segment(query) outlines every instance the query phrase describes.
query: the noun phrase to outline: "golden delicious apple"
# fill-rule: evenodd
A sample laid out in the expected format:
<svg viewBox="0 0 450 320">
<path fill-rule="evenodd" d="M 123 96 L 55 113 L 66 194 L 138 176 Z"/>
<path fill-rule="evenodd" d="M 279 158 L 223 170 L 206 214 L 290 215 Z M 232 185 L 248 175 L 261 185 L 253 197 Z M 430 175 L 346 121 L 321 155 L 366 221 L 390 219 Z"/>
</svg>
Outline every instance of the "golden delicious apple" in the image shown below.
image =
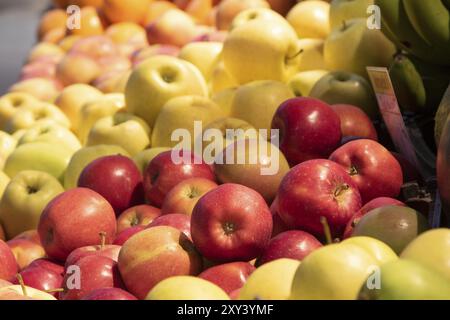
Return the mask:
<svg viewBox="0 0 450 320">
<path fill-rule="evenodd" d="M 285 81 L 298 68 L 300 49 L 297 40 L 297 36 L 294 30 L 286 24 L 282 24 L 275 21 L 257 20 L 249 22 L 232 30 L 224 42 L 223 55 L 224 64 L 226 69 L 235 80 L 240 84 L 244 84 L 252 81 L 261 80 L 270 80 Z"/>
<path fill-rule="evenodd" d="M 79 125 L 80 117 L 79 119 L 81 109 L 87 102 L 100 99 L 103 95 L 103 93 L 97 89 L 91 86 L 84 84 L 77 84 L 66 87 L 56 99 L 55 104 L 64 112 L 71 122 L 71 128 L 76 129 Z"/>
<path fill-rule="evenodd" d="M 297 97 L 308 97 L 312 89 L 319 80 L 329 72 L 325 70 L 312 70 L 310 71 L 304 71 L 297 73 L 288 80 L 288 85 Z"/>
<path fill-rule="evenodd" d="M 230 27 L 230 31 L 245 24 L 251 21 L 258 20 L 262 20 L 266 21 L 268 20 L 277 22 L 281 24 L 288 24 L 285 18 L 276 12 L 268 8 L 262 7 L 258 7 L 254 8 L 250 8 L 245 10 L 241 12 L 234 18 Z"/>
<path fill-rule="evenodd" d="M 292 284 L 291 295 L 290 299 L 299 300 L 353 300 L 357 298 L 360 289 L 369 275 L 373 273 L 376 267 L 378 267 L 376 259 L 364 249 L 354 244 L 334 244 L 325 246 L 314 251 L 304 259 L 296 272 Z"/>
<path fill-rule="evenodd" d="M 307 71 L 314 70 L 325 69 L 325 63 L 323 54 L 323 50 L 324 40 L 320 39 L 314 39 L 307 38 L 301 39 L 298 42 L 301 53 L 299 55 L 299 60 L 298 71 Z"/>
<path fill-rule="evenodd" d="M 238 88 L 232 103 L 231 112 L 232 116 L 238 118 L 242 119 L 248 122 L 257 129 L 265 129 L 269 131 L 271 128 L 272 119 L 279 106 L 285 101 L 294 97 L 295 97 L 289 86 L 279 81 L 263 80 L 249 83 Z M 269 132 L 267 132 L 269 137 L 270 137 Z"/>
<path fill-rule="evenodd" d="M 0 131 L 0 169 L 2 169 L 6 160 L 9 155 L 13 152 L 17 145 L 17 141 L 14 137 L 3 131 Z"/>
<path fill-rule="evenodd" d="M 219 91 L 213 95 L 211 99 L 217 104 L 220 106 L 226 116 L 231 116 L 231 110 L 232 104 L 235 94 L 237 90 L 237 87 L 233 87 L 231 88 L 224 89 L 220 91 Z"/>
<path fill-rule="evenodd" d="M 220 107 L 210 99 L 200 96 L 187 96 L 177 97 L 170 100 L 164 105 L 155 123 L 152 135 L 152 147 L 175 147 L 179 141 L 172 139 L 172 135 L 176 130 L 185 129 L 190 133 L 192 147 L 196 136 L 194 121 L 200 121 L 203 127 L 207 125 L 211 122 L 226 116 Z"/>
<path fill-rule="evenodd" d="M 215 67 L 212 72 L 209 83 L 210 93 L 214 94 L 227 89 L 233 88 L 238 86 L 237 82 L 230 74 L 225 68 L 223 61 L 220 61 Z"/>
<path fill-rule="evenodd" d="M 171 149 L 167 147 L 157 147 L 155 148 L 151 148 L 143 150 L 135 155 L 133 158 L 134 163 L 135 162 L 142 174 L 145 173 L 145 170 L 150 161 L 159 154 L 163 152 L 168 151 Z"/>
<path fill-rule="evenodd" d="M 214 69 L 217 64 L 218 64 L 222 50 L 223 44 L 219 42 L 193 42 L 184 46 L 181 50 L 179 54 L 179 58 L 187 61 L 191 63 L 197 67 L 203 75 L 207 81 L 210 79 Z"/>
<path fill-rule="evenodd" d="M 128 152 L 121 147 L 116 145 L 95 145 L 97 146 L 84 147 L 79 150 L 73 154 L 67 167 L 64 174 L 64 186 L 66 190 L 77 187 L 78 178 L 82 171 L 89 163 L 98 158 L 105 156 L 114 155 L 118 155 L 129 156 Z"/>
<path fill-rule="evenodd" d="M 89 132 L 86 145 L 89 146 L 107 144 L 120 146 L 132 156 L 148 147 L 150 143 L 150 136 L 151 130 L 145 121 L 140 118 L 128 113 L 116 113 L 116 114 L 102 118 L 95 123 Z"/>
<path fill-rule="evenodd" d="M 128 111 L 142 118 L 152 127 L 161 109 L 166 102 L 172 98 L 185 95 L 193 95 L 208 96 L 208 90 L 207 85 L 200 71 L 195 66 L 188 62 L 174 57 L 159 55 L 150 58 L 140 64 L 132 73 L 126 86 L 125 93 L 126 103 Z"/>
<path fill-rule="evenodd" d="M 15 175 L 7 186 L 0 202 L 0 220 L 3 226 L 8 239 L 10 239 L 23 232 L 28 230 L 37 229 L 41 214 L 46 205 L 55 197 L 65 190 L 55 177 L 45 172 L 26 170 Z"/>
<path fill-rule="evenodd" d="M 290 297 L 291 285 L 295 273 L 301 263 L 300 261 L 284 258 L 272 261 L 265 264 L 256 269 L 249 277 L 243 287 L 240 291 L 239 296 L 239 300 L 286 300 Z"/>
<path fill-rule="evenodd" d="M 369 237 L 361 236 L 357 236 L 355 237 L 351 237 L 340 243 L 345 244 L 353 244 L 358 246 L 363 249 L 375 258 L 377 262 L 380 266 L 388 262 L 397 260 L 398 258 L 397 254 L 385 243 L 377 239 Z"/>
<path fill-rule="evenodd" d="M 213 283 L 197 277 L 189 276 L 173 276 L 158 283 L 146 296 L 145 300 L 229 300 L 229 296 L 219 287 Z"/>
<path fill-rule="evenodd" d="M 53 103 L 55 99 L 60 93 L 60 84 L 56 82 L 56 80 L 45 78 L 31 78 L 19 82 L 15 84 L 9 88 L 9 92 L 21 92 L 28 93 L 32 95 L 39 100 L 47 102 Z"/>
<path fill-rule="evenodd" d="M 304 1 L 299 3 L 292 8 L 287 15 L 286 19 L 294 28 L 299 38 L 315 38 L 322 39 L 326 38 L 330 31 L 329 20 L 329 14 L 330 6 L 328 2 L 319 0 L 311 0 L 309 1 Z"/>
<path fill-rule="evenodd" d="M 350 1 L 346 0 L 333 0 L 330 4 L 330 11 L 329 16 L 331 29 L 341 27 L 344 22 L 345 21 L 356 18 L 368 18 L 367 10 L 369 6 L 374 4 L 374 0 L 354 0 Z"/>
<path fill-rule="evenodd" d="M 234 18 L 241 12 L 247 9 L 252 8 L 270 8 L 269 2 L 262 0 L 224 0 L 217 6 L 216 19 L 216 23 L 217 29 L 222 30 L 228 30 Z"/>
<path fill-rule="evenodd" d="M 10 178 L 2 171 L 0 171 L 0 199 L 1 199 L 3 195 L 6 188 L 10 181 Z"/>
<path fill-rule="evenodd" d="M 12 93 L 8 93 L 0 97 L 0 127 L 3 131 L 6 125 L 6 124 L 12 117 L 16 113 L 17 109 L 25 106 L 28 107 L 42 103 L 29 93 L 19 92 L 14 92 Z"/>
<path fill-rule="evenodd" d="M 345 21 L 342 27 L 334 29 L 326 39 L 324 46 L 324 57 L 327 69 L 334 71 L 345 71 L 355 73 L 368 78 L 366 66 L 388 67 L 392 62 L 396 49 L 395 45 L 385 37 L 381 30 L 368 28 L 366 19 L 359 18 Z"/>
</svg>

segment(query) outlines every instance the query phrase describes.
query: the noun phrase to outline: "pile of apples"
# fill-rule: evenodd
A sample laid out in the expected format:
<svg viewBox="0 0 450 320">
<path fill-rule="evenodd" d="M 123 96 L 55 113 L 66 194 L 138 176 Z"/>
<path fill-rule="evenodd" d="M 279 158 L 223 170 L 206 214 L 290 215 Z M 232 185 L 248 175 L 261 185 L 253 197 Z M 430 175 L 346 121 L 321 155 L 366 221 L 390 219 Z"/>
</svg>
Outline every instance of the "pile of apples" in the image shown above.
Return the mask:
<svg viewBox="0 0 450 320">
<path fill-rule="evenodd" d="M 389 149 L 390 143 L 372 123 L 380 117 L 365 66 L 388 67 L 397 48 L 380 30 L 367 28 L 367 8 L 374 1 L 268 0 L 73 0 L 54 0 L 55 7 L 43 14 L 37 33 L 39 42 L 33 47 L 17 81 L 0 100 L 0 299 L 86 300 L 255 299 L 450 299 L 450 229 L 429 229 L 426 216 L 406 205 L 400 195 L 403 183 L 412 181 L 423 182 L 418 170 L 405 158 Z M 210 162 L 195 148 L 208 146 L 195 123 L 223 132 L 222 148 L 215 156 L 222 158 L 242 140 L 248 142 L 239 157 L 257 157 L 255 163 Z M 279 144 L 253 136 L 227 137 L 227 129 L 279 130 Z M 173 133 L 182 128 L 191 135 L 188 145 L 180 150 Z M 277 172 L 267 175 L 261 174 L 277 159 Z M 257 152 L 264 147 L 270 157 Z M 78 21 L 81 28 L 67 28 Z"/>
</svg>

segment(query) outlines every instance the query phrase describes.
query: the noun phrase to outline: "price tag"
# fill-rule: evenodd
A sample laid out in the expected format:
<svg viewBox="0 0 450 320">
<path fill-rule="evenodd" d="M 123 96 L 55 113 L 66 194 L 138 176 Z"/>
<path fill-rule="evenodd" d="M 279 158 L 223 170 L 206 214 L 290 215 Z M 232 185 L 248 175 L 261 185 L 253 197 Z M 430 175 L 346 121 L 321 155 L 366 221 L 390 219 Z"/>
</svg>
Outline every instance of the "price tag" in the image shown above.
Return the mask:
<svg viewBox="0 0 450 320">
<path fill-rule="evenodd" d="M 400 110 L 393 86 L 387 68 L 371 67 L 367 67 L 367 69 L 378 103 L 380 111 L 396 149 L 407 159 L 418 168 L 421 168 L 414 146 L 411 140 Z"/>
</svg>

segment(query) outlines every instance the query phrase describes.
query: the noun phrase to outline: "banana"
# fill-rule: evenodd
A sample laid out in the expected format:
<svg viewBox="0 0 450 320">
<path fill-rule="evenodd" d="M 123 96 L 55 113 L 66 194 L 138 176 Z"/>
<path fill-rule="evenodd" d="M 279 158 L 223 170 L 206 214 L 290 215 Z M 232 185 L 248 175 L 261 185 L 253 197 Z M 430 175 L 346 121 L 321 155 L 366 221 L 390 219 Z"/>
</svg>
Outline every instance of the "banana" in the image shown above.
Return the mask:
<svg viewBox="0 0 450 320">
<path fill-rule="evenodd" d="M 403 2 L 407 15 L 415 30 L 430 44 L 441 48 L 448 52 L 450 51 L 450 13 L 442 0 L 403 0 Z"/>
<path fill-rule="evenodd" d="M 402 0 L 376 0 L 374 3 L 380 7 L 382 15 L 382 30 L 388 38 L 390 38 L 398 47 L 423 59 L 429 62 L 436 63 L 443 65 L 450 65 L 450 51 L 447 52 L 439 47 L 427 43 L 415 30 L 408 17 Z"/>
<path fill-rule="evenodd" d="M 389 72 L 394 88 L 399 104 L 403 111 L 418 112 L 422 112 L 426 104 L 426 93 L 423 82 L 420 75 L 417 71 L 414 65 L 409 58 L 402 54 L 397 54 L 394 59 L 389 69 Z"/>
</svg>

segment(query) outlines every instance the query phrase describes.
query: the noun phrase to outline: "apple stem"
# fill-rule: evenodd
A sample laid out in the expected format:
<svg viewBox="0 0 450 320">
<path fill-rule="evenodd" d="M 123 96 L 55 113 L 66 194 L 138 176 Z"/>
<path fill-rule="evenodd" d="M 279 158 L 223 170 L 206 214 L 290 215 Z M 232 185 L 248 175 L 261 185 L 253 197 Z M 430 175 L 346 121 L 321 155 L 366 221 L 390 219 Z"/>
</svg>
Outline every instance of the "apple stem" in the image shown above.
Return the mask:
<svg viewBox="0 0 450 320">
<path fill-rule="evenodd" d="M 322 224 L 325 236 L 326 242 L 328 244 L 332 244 L 333 242 L 331 234 L 330 227 L 328 223 L 327 218 L 323 216 L 321 216 L 320 219 L 321 224 Z"/>
<path fill-rule="evenodd" d="M 336 190 L 334 192 L 334 196 L 336 197 L 340 196 L 342 192 L 347 190 L 351 187 L 349 185 L 345 184 L 343 184 L 336 188 Z"/>
<path fill-rule="evenodd" d="M 20 285 L 24 296 L 27 297 L 28 297 L 28 295 L 26 287 L 24 283 L 24 282 L 23 278 L 19 272 L 16 276 Z"/>
<path fill-rule="evenodd" d="M 52 293 L 59 292 L 63 292 L 64 290 L 64 288 L 53 288 L 55 289 L 51 289 L 45 290 L 45 292 L 50 294 Z"/>
<path fill-rule="evenodd" d="M 290 57 L 286 57 L 286 62 L 288 62 L 294 59 L 304 52 L 304 49 L 300 49 L 299 51 L 292 56 Z"/>
<path fill-rule="evenodd" d="M 101 239 L 100 247 L 102 251 L 103 250 L 106 243 L 106 233 L 102 231 L 102 232 L 99 233 L 99 235 Z"/>
</svg>

